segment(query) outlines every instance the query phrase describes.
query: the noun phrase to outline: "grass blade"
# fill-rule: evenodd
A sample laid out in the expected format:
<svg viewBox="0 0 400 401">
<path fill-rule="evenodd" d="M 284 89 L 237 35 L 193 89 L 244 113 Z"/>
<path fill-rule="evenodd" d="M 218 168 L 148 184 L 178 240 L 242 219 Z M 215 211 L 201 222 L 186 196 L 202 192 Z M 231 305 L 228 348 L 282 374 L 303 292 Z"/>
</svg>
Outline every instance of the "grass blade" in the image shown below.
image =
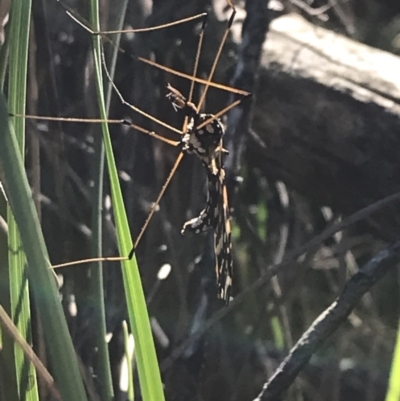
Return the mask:
<svg viewBox="0 0 400 401">
<path fill-rule="evenodd" d="M 397 339 L 393 357 L 393 360 L 391 370 L 388 390 L 386 396 L 386 401 L 396 401 L 400 400 L 400 321 L 397 333 Z"/>
<path fill-rule="evenodd" d="M 31 5 L 31 0 L 17 0 L 12 3 L 10 27 L 9 58 L 9 78 L 8 82 L 9 92 L 9 108 L 12 113 L 25 114 L 27 78 L 27 68 Z M 7 211 L 8 229 L 8 266 L 9 294 L 10 298 L 9 305 L 9 312 L 24 341 L 31 344 L 32 338 L 29 292 L 25 259 L 25 255 L 22 249 L 20 235 L 12 212 L 9 207 Z M 14 344 L 14 363 L 17 391 L 20 398 L 30 401 L 38 401 L 37 379 L 34 367 L 23 352 L 21 348 Z M 15 122 L 15 132 L 21 157 L 25 154 L 25 122 L 23 118 Z"/>
<path fill-rule="evenodd" d="M 144 295 L 138 265 L 134 254 L 133 259 L 122 262 L 122 270 L 130 324 L 134 336 L 136 347 L 136 356 L 142 397 L 144 401 L 160 401 L 164 400 L 161 378 Z M 132 241 L 118 177 L 108 126 L 104 123 L 102 127 L 105 150 L 111 187 L 114 214 L 117 230 L 119 250 L 121 255 L 128 255 L 132 245 Z M 100 114 L 101 119 L 107 119 L 103 88 L 100 36 L 95 36 L 93 40 L 94 50 L 94 58 Z M 91 19 L 94 31 L 100 30 L 98 10 L 98 4 L 97 0 L 92 0 L 92 14 Z"/>
<path fill-rule="evenodd" d="M 104 299 L 103 269 L 101 261 L 93 264 L 89 290 L 90 296 L 93 300 L 92 304 L 96 306 L 93 313 L 94 331 L 96 334 L 95 345 L 98 350 L 98 357 L 96 367 L 96 372 L 101 386 L 99 390 L 101 396 L 104 401 L 112 401 L 114 398 L 108 345 L 105 340 L 106 336 L 106 323 Z M 93 200 L 92 227 L 93 237 L 92 244 L 92 256 L 102 255 L 102 245 L 103 195 L 104 161 L 104 149 L 102 137 L 96 134 L 94 140 L 95 157 L 93 163 L 93 172 L 94 184 L 92 196 Z M 114 11 L 121 17 L 112 28 L 114 30 L 121 30 L 127 6 L 127 0 L 123 0 L 115 3 L 114 7 L 119 9 Z M 118 52 L 118 46 L 120 38 L 120 34 L 114 36 L 113 40 L 117 45 L 112 48 L 110 73 L 113 78 Z M 107 88 L 107 94 L 106 109 L 109 110 L 112 88 L 110 83 Z"/>
<path fill-rule="evenodd" d="M 58 290 L 55 282 L 43 236 L 31 194 L 22 159 L 12 126 L 8 123 L 8 112 L 3 95 L 1 93 L 0 101 L 0 156 L 4 177 L 4 182 L 10 204 L 17 222 L 29 267 L 27 270 L 29 275 L 30 285 L 33 290 L 34 298 L 43 327 L 47 346 L 57 386 L 64 400 L 87 401 L 83 384 L 79 370 L 74 348 L 69 333 L 66 321 L 60 303 Z"/>
</svg>

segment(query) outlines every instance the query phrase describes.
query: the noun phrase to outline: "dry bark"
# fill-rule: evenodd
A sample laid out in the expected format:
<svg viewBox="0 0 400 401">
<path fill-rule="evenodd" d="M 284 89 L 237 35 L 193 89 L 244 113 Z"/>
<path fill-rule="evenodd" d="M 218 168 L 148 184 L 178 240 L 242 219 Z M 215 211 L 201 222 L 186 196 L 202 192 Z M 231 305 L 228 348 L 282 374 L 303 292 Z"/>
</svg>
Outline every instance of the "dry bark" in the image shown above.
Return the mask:
<svg viewBox="0 0 400 401">
<path fill-rule="evenodd" d="M 288 15 L 274 21 L 263 49 L 259 87 L 256 96 L 252 138 L 248 143 L 248 162 L 260 168 L 270 179 L 283 181 L 290 187 L 306 195 L 313 204 L 331 206 L 336 212 L 347 214 L 400 190 L 400 169 L 398 155 L 400 144 L 400 58 L 388 53 L 374 49 L 334 33 L 310 24 L 297 15 Z M 391 238 L 399 231 L 391 209 L 369 222 L 385 238 Z"/>
</svg>

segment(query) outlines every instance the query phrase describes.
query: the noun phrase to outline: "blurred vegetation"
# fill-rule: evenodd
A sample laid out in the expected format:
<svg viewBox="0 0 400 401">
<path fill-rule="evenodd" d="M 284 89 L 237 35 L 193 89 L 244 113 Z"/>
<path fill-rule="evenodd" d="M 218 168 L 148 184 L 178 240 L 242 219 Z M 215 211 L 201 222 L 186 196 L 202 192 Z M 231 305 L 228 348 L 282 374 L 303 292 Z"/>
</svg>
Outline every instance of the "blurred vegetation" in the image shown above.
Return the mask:
<svg viewBox="0 0 400 401">
<path fill-rule="evenodd" d="M 180 236 L 182 224 L 201 210 L 205 201 L 205 179 L 200 162 L 186 156 L 162 201 L 137 251 L 140 269 L 152 319 L 167 399 L 230 400 L 253 399 L 296 341 L 320 313 L 333 302 L 349 277 L 385 244 L 382 239 L 352 227 L 322 243 L 316 252 L 306 254 L 273 278 L 268 286 L 249 294 L 241 304 L 212 326 L 200 340 L 196 341 L 176 360 L 171 359 L 172 352 L 223 305 L 210 297 L 215 291 L 212 263 L 208 260 L 209 236 Z M 94 138 L 101 134 L 99 126 L 94 125 L 27 120 L 27 171 L 40 207 L 41 221 L 52 264 L 89 257 L 92 237 L 91 225 L 93 173 L 95 158 Z M 386 391 L 398 323 L 399 279 L 395 271 L 364 297 L 345 324 L 329 339 L 302 373 L 287 395 L 287 400 L 382 400 Z M 274 263 L 280 263 L 287 253 L 312 238 L 333 222 L 343 218 L 327 205 L 317 205 L 282 182 L 271 182 L 253 165 L 251 152 L 245 152 L 240 173 L 242 181 L 233 197 L 234 296 L 244 290 Z M 85 118 L 98 116 L 91 55 L 91 36 L 69 17 L 55 0 L 33 2 L 33 9 L 27 114 Z M 198 24 L 190 23 L 160 31 L 123 36 L 116 72 L 115 82 L 125 99 L 161 120 L 178 127 L 182 125 L 182 116 L 175 112 L 165 97 L 168 82 L 185 94 L 189 88 L 188 82 L 135 61 L 129 54 L 155 59 L 158 63 L 191 74 L 197 44 Z M 111 126 L 114 149 L 132 234 L 136 237 L 179 151 L 142 134 L 119 126 Z M 361 42 L 396 54 L 400 54 L 400 2 L 396 0 L 339 0 L 326 9 L 326 0 L 306 1 L 307 8 L 286 0 L 275 14 L 298 12 L 311 21 Z M 161 24 L 208 10 L 210 14 L 198 75 L 207 76 L 226 23 L 230 11 L 223 0 L 160 0 L 151 2 L 131 0 L 124 20 L 127 28 Z M 93 305 L 87 295 L 92 274 L 90 266 L 77 266 L 58 270 L 62 303 L 77 352 L 87 372 L 93 375 L 90 385 L 95 394 L 97 389 L 93 324 Z M 104 274 L 107 332 L 113 334 L 109 345 L 116 397 L 123 397 L 118 390 L 120 367 L 124 351 L 122 323 L 127 317 L 121 274 L 118 263 L 107 263 Z M 117 251 L 109 185 L 106 177 L 104 196 L 104 255 L 115 255 Z M 172 137 L 165 129 L 132 112 L 115 96 L 111 100 L 110 118 L 124 118 L 162 135 Z M 217 69 L 214 81 L 228 83 L 235 67 L 237 45 L 229 39 Z M 226 105 L 227 93 L 210 89 L 206 103 L 207 112 L 214 113 Z M 113 19 L 116 0 L 104 0 L 100 11 L 104 30 Z M 87 20 L 86 1 L 71 0 L 66 3 Z M 171 274 L 161 281 L 156 275 L 165 264 L 171 264 Z M 311 16 L 309 10 L 321 8 L 325 11 Z M 196 88 L 195 99 L 199 98 L 202 88 Z M 106 42 L 106 53 L 113 47 Z"/>
</svg>

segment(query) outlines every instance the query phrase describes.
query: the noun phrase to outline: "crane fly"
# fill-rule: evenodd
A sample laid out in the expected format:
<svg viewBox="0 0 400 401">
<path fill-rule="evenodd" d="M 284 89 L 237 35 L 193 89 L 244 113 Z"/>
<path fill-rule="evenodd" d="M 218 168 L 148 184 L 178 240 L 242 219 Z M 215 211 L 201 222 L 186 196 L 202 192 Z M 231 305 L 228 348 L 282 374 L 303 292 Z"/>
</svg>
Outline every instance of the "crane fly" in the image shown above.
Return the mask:
<svg viewBox="0 0 400 401">
<path fill-rule="evenodd" d="M 207 179 L 207 202 L 205 207 L 198 216 L 186 222 L 183 227 L 181 233 L 191 232 L 198 233 L 206 231 L 210 228 L 214 230 L 215 268 L 217 279 L 218 296 L 228 304 L 233 275 L 231 231 L 228 200 L 224 169 L 222 161 L 225 151 L 222 147 L 222 141 L 224 130 L 221 121 L 211 114 L 198 113 L 194 105 L 186 100 L 180 92 L 168 85 L 170 91 L 167 95 L 176 109 L 183 109 L 189 120 L 187 131 L 181 140 L 183 152 L 196 154 L 201 161 L 206 171 Z"/>
<path fill-rule="evenodd" d="M 198 216 L 186 222 L 181 230 L 182 234 L 189 232 L 200 233 L 212 228 L 214 232 L 215 268 L 217 279 L 218 298 L 222 299 L 228 304 L 229 302 L 233 276 L 232 244 L 228 197 L 225 176 L 225 171 L 221 162 L 223 155 L 216 154 L 216 160 L 215 170 L 206 166 L 208 191 L 206 207 L 202 210 Z"/>
<path fill-rule="evenodd" d="M 198 78 L 197 73 L 206 24 L 207 14 L 203 13 L 183 19 L 154 27 L 119 31 L 97 31 L 93 30 L 67 7 L 67 13 L 71 18 L 91 35 L 99 36 L 104 41 L 110 34 L 121 33 L 137 33 L 163 29 L 193 21 L 201 21 L 201 28 L 198 38 L 198 43 L 192 75 L 180 72 L 151 60 L 129 54 L 129 56 L 142 63 L 175 76 L 190 80 L 190 89 L 187 98 L 181 94 L 179 90 L 168 84 L 166 95 L 175 110 L 182 110 L 185 118 L 181 129 L 176 128 L 144 111 L 139 107 L 126 101 L 121 92 L 114 82 L 108 70 L 103 51 L 103 70 L 117 96 L 123 105 L 147 119 L 180 136 L 179 140 L 172 140 L 161 135 L 156 132 L 131 123 L 124 118 L 106 120 L 98 119 L 66 118 L 35 116 L 22 116 L 27 118 L 56 121 L 87 123 L 97 123 L 120 124 L 144 133 L 171 146 L 177 147 L 180 151 L 167 178 L 144 223 L 128 256 L 110 257 L 100 257 L 74 261 L 52 266 L 54 268 L 98 261 L 119 261 L 131 259 L 160 201 L 185 154 L 194 154 L 201 160 L 207 179 L 207 201 L 206 206 L 199 216 L 188 221 L 183 225 L 182 233 L 191 232 L 200 233 L 211 228 L 214 232 L 215 266 L 217 280 L 218 296 L 228 304 L 232 282 L 232 254 L 231 233 L 228 198 L 223 162 L 226 152 L 223 148 L 223 139 L 224 129 L 220 118 L 234 107 L 238 106 L 245 98 L 252 96 L 248 92 L 213 82 L 213 77 L 236 12 L 231 0 L 226 1 L 232 12 L 207 78 Z M 204 107 L 207 91 L 211 87 L 230 92 L 236 95 L 237 99 L 232 103 L 213 114 L 200 112 Z M 202 94 L 197 105 L 192 100 L 196 83 L 203 86 Z"/>
</svg>

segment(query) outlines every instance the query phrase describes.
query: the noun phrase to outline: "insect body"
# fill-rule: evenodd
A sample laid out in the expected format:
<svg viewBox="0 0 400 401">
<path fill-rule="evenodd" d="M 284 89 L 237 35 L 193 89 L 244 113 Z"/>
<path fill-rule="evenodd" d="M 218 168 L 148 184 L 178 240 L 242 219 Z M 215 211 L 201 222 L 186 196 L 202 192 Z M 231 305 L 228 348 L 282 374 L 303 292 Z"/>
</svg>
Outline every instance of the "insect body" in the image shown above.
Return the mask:
<svg viewBox="0 0 400 401">
<path fill-rule="evenodd" d="M 181 144 L 183 152 L 196 154 L 207 168 L 212 168 L 213 161 L 216 159 L 217 150 L 220 146 L 224 130 L 221 121 L 212 114 L 198 113 L 195 105 L 191 102 L 186 101 L 186 98 L 177 90 L 170 85 L 167 86 L 169 92 L 167 96 L 172 103 L 175 110 L 182 109 L 189 120 L 186 131 L 181 138 Z"/>
<path fill-rule="evenodd" d="M 218 175 L 213 174 L 211 169 L 206 168 L 208 181 L 207 184 L 207 200 L 206 207 L 200 212 L 199 216 L 192 219 L 186 222 L 183 227 L 181 233 L 184 234 L 188 232 L 200 233 L 206 231 L 211 227 L 215 227 L 217 223 L 218 215 L 218 205 L 220 201 L 222 193 L 221 191 L 221 187 Z"/>
<path fill-rule="evenodd" d="M 203 114 L 198 114 L 190 119 L 188 126 L 188 132 L 182 137 L 183 151 L 196 154 L 207 168 L 212 168 L 212 164 L 216 157 L 217 148 L 219 148 L 224 131 L 220 120 L 215 118 L 212 114 Z"/>
<path fill-rule="evenodd" d="M 225 170 L 221 167 L 216 177 L 218 182 L 217 187 L 220 194 L 217 209 L 216 218 L 214 224 L 214 237 L 215 245 L 216 267 L 218 294 L 219 298 L 224 299 L 227 305 L 229 303 L 231 287 L 232 286 L 233 268 L 232 251 L 231 230 L 228 198 L 225 177 Z"/>
<path fill-rule="evenodd" d="M 225 171 L 220 163 L 222 159 L 218 156 L 214 159 L 217 162 L 216 171 L 206 166 L 208 185 L 207 203 L 205 208 L 197 217 L 190 220 L 185 223 L 182 230 L 182 234 L 189 232 L 199 233 L 207 230 L 211 227 L 214 231 L 214 243 L 216 263 L 215 267 L 216 271 L 218 292 L 218 297 L 225 300 L 228 305 L 230 297 L 230 291 L 232 284 L 233 268 L 232 251 L 231 230 L 228 199 L 225 177 Z"/>
<path fill-rule="evenodd" d="M 200 159 L 206 171 L 208 183 L 207 203 L 205 209 L 196 217 L 185 223 L 182 230 L 182 234 L 189 232 L 200 233 L 212 228 L 214 232 L 215 264 L 218 292 L 218 296 L 227 303 L 229 302 L 233 271 L 232 256 L 231 230 L 225 172 L 223 165 L 223 157 L 226 152 L 221 145 L 224 130 L 221 121 L 211 114 L 198 113 L 196 108 L 191 102 L 187 102 L 181 93 L 174 88 L 168 85 L 169 92 L 167 96 L 171 101 L 175 109 L 183 109 L 189 120 L 186 131 L 181 140 L 182 151 L 196 154 Z"/>
</svg>

